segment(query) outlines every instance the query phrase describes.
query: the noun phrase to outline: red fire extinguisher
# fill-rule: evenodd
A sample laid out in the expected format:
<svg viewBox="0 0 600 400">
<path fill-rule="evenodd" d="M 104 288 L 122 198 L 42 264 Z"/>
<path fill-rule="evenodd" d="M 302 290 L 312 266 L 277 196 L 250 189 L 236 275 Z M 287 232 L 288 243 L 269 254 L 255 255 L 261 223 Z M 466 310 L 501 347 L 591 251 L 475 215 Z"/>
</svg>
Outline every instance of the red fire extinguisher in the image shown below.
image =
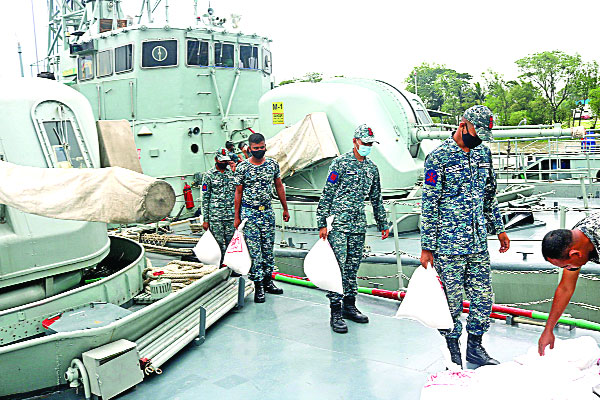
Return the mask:
<svg viewBox="0 0 600 400">
<path fill-rule="evenodd" d="M 186 182 L 183 189 L 183 193 L 186 207 L 188 209 L 194 208 L 194 202 L 192 193 L 191 186 L 186 183 L 188 182 Z"/>
</svg>

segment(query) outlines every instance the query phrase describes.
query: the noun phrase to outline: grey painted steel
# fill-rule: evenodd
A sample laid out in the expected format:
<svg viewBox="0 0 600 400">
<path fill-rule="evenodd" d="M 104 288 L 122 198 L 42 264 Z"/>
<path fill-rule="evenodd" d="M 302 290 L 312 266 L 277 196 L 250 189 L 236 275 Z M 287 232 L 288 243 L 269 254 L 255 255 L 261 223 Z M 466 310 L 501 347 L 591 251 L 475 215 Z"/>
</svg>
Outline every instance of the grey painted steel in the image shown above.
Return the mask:
<svg viewBox="0 0 600 400">
<path fill-rule="evenodd" d="M 0 376 L 8 376 L 12 378 L 0 387 L 0 396 L 27 392 L 44 388 L 51 387 L 66 383 L 64 376 L 71 360 L 80 356 L 83 352 L 121 338 L 134 341 L 185 307 L 195 299 L 210 290 L 220 282 L 226 279 L 229 273 L 228 269 L 222 269 L 206 276 L 187 287 L 114 323 L 104 327 L 66 333 L 60 333 L 0 347 Z M 18 369 L 13 367 L 19 365 Z"/>
<path fill-rule="evenodd" d="M 118 237 L 110 237 L 111 249 L 116 256 L 124 257 L 123 261 L 127 262 L 126 267 L 100 281 L 73 289 L 45 299 L 0 312 L 0 346 L 43 332 L 42 321 L 74 307 L 96 301 L 110 302 L 119 305 L 126 303 L 143 289 L 142 272 L 145 267 L 143 247 L 134 241 Z"/>
</svg>

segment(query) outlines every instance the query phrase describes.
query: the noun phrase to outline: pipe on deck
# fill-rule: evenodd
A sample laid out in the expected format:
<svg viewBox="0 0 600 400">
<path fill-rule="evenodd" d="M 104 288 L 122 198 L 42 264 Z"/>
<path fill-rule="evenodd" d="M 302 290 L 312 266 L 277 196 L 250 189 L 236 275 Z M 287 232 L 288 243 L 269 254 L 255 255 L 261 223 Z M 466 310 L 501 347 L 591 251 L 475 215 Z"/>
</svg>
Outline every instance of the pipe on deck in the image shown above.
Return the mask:
<svg viewBox="0 0 600 400">
<path fill-rule="evenodd" d="M 554 128 L 550 129 L 540 128 L 514 129 L 496 129 L 492 131 L 494 136 L 500 138 L 539 138 L 546 137 L 581 138 L 585 135 L 585 128 L 581 127 L 573 127 L 571 128 Z M 425 139 L 446 139 L 455 131 L 429 131 L 417 130 L 412 132 L 413 142 L 419 142 Z"/>
<path fill-rule="evenodd" d="M 529 310 L 493 304 L 491 317 L 506 320 L 506 317 L 496 313 L 502 313 L 517 316 L 525 317 L 538 320 L 548 321 L 549 314 L 533 310 Z M 401 300 L 407 293 L 403 291 L 392 291 L 372 288 L 358 287 L 358 292 L 361 293 L 396 300 Z M 600 331 L 600 323 L 586 320 L 563 316 L 557 321 L 560 323 L 586 329 Z M 313 288 L 318 288 L 307 278 L 303 278 L 286 274 L 282 274 L 274 271 L 272 274 L 273 279 L 279 280 L 285 282 Z M 470 305 L 470 301 L 463 301 L 463 312 L 468 312 Z"/>
</svg>

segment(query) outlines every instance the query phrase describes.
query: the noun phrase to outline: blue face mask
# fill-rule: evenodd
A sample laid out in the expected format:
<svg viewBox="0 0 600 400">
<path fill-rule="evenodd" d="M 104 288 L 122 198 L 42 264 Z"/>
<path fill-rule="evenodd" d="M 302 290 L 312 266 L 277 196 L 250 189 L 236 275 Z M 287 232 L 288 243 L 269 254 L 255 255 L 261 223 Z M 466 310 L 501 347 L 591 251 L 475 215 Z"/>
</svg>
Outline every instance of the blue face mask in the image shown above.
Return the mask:
<svg viewBox="0 0 600 400">
<path fill-rule="evenodd" d="M 362 156 L 365 157 L 369 155 L 371 151 L 372 146 L 359 145 L 357 152 Z"/>
</svg>

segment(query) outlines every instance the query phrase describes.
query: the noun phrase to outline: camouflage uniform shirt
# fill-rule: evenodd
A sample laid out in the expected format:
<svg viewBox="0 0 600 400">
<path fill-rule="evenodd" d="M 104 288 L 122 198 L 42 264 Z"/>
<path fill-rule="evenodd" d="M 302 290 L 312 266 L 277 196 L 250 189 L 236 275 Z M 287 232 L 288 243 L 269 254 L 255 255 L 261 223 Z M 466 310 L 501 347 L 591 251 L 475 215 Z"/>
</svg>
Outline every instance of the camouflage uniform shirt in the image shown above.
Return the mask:
<svg viewBox="0 0 600 400">
<path fill-rule="evenodd" d="M 377 166 L 368 158 L 361 162 L 356 159 L 355 154 L 351 150 L 335 159 L 330 166 L 328 176 L 317 210 L 317 226 L 321 228 L 326 226 L 326 218 L 331 215 L 335 216 L 332 226 L 333 230 L 349 233 L 366 233 L 365 199 L 370 199 L 378 229 L 381 231 L 387 229 L 387 220 L 382 198 L 379 172 Z"/>
<path fill-rule="evenodd" d="M 242 203 L 253 207 L 264 206 L 270 206 L 274 183 L 274 179 L 280 178 L 280 168 L 278 162 L 271 158 L 266 158 L 262 165 L 255 165 L 246 160 L 237 165 L 234 175 L 235 185 L 243 185 L 243 192 Z"/>
<path fill-rule="evenodd" d="M 600 213 L 590 214 L 590 215 L 577 223 L 572 229 L 577 229 L 584 233 L 592 243 L 594 245 L 595 249 L 590 255 L 589 261 L 600 264 L 600 258 L 598 252 L 600 248 Z"/>
<path fill-rule="evenodd" d="M 218 171 L 215 166 L 203 175 L 202 184 L 202 213 L 204 221 L 230 220 L 234 220 L 234 199 L 235 195 L 234 174 L 228 167 L 223 173 Z"/>
<path fill-rule="evenodd" d="M 487 235 L 504 233 L 504 227 L 496 198 L 496 182 L 492 164 L 491 151 L 485 146 L 481 145 L 467 153 L 461 149 L 451 137 L 444 142 L 428 155 L 425 162 L 425 174 L 422 199 L 421 232 L 421 248 L 441 254 L 471 254 L 487 251 Z"/>
</svg>

